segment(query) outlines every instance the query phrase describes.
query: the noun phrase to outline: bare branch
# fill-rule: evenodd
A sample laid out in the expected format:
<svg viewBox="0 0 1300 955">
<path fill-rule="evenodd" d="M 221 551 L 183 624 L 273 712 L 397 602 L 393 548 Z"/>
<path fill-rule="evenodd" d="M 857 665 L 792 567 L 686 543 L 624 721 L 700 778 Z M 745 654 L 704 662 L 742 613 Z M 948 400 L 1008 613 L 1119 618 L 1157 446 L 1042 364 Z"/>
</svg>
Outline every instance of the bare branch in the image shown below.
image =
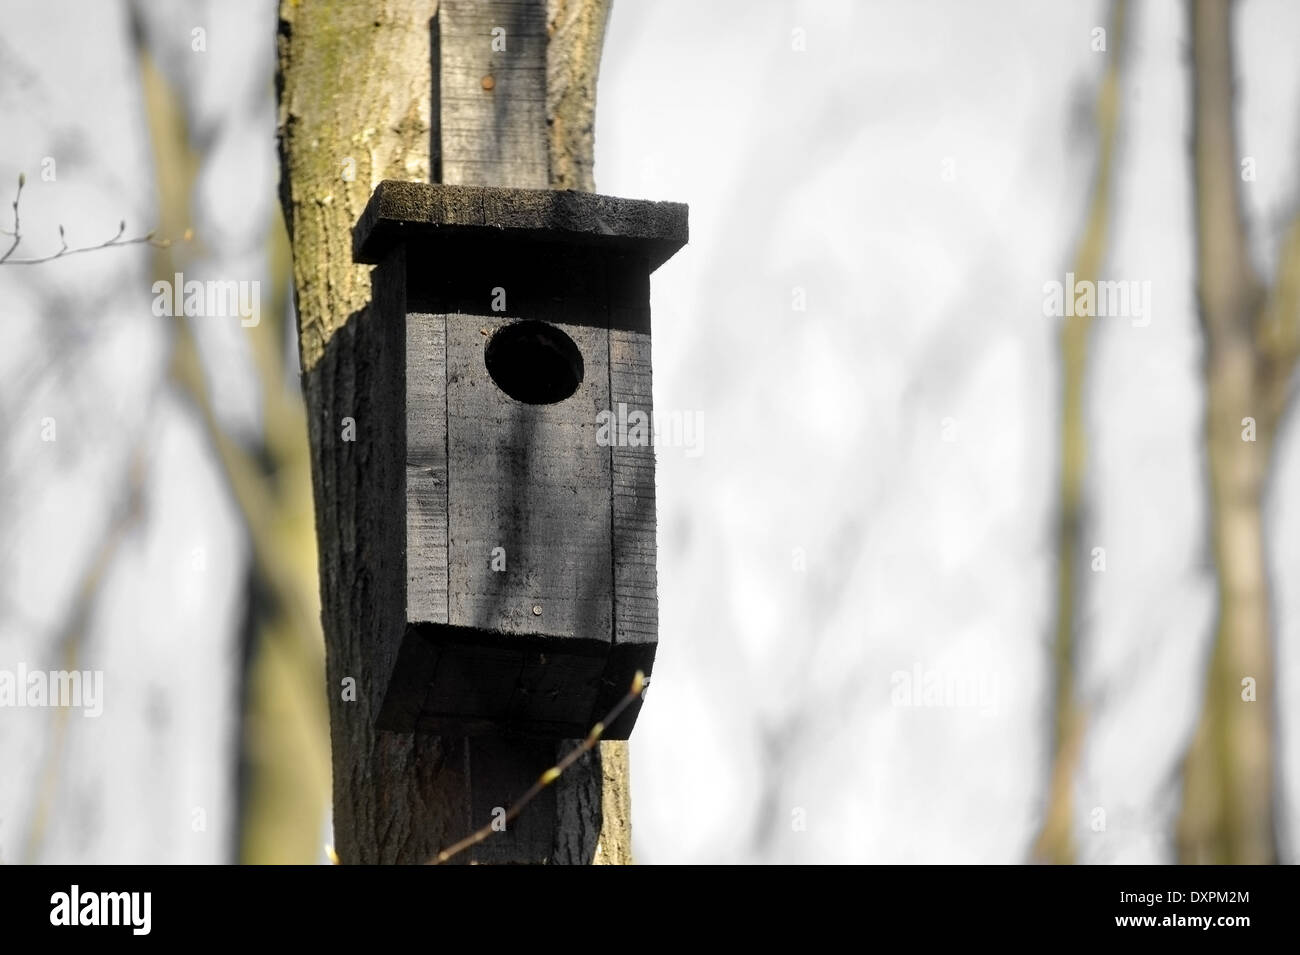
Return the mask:
<svg viewBox="0 0 1300 955">
<path fill-rule="evenodd" d="M 12 236 L 13 240 L 9 248 L 0 258 L 0 264 L 17 265 L 35 265 L 72 255 L 109 248 L 146 244 L 156 248 L 166 248 L 171 246 L 171 239 L 155 239 L 155 230 L 138 237 L 124 238 L 127 223 L 122 219 L 116 234 L 106 242 L 78 247 L 68 247 L 63 224 L 58 227 L 61 247 L 57 252 L 47 256 L 16 260 L 12 256 L 22 240 L 19 209 L 21 194 L 26 181 L 25 174 L 20 173 L 16 195 L 12 204 L 14 220 L 13 231 L 0 229 L 0 233 Z M 188 230 L 185 237 L 186 241 L 192 236 Z"/>
<path fill-rule="evenodd" d="M 15 198 L 12 204 L 14 220 L 14 231 L 5 233 L 13 236 L 13 241 L 10 247 L 0 259 L 0 265 L 9 260 L 15 250 L 21 241 L 19 213 L 19 202 L 26 179 L 25 174 L 20 171 L 18 179 L 18 185 Z"/>
</svg>

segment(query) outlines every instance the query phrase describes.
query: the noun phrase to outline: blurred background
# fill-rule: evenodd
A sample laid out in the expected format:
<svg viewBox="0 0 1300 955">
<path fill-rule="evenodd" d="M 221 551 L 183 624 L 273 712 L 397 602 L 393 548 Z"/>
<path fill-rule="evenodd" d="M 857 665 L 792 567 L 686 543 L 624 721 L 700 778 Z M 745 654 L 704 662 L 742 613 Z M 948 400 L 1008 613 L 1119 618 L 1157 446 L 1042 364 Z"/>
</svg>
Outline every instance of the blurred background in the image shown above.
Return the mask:
<svg viewBox="0 0 1300 955">
<path fill-rule="evenodd" d="M 1270 808 L 1273 856 L 1293 863 L 1300 848 L 1300 420 L 1260 408 L 1265 607 L 1274 650 L 1228 681 L 1259 681 L 1254 723 L 1214 716 L 1205 691 L 1220 673 L 1216 520 L 1205 415 L 1215 367 L 1198 314 L 1197 191 L 1192 165 L 1193 49 L 1186 3 L 614 0 L 599 77 L 595 177 L 601 193 L 689 203 L 692 241 L 653 276 L 655 407 L 697 426 L 658 448 L 660 642 L 653 682 L 631 746 L 634 842 L 637 862 L 1207 862 L 1180 831 Z M 277 196 L 275 0 L 3 0 L 0 4 L 0 227 L 9 231 L 21 172 L 21 243 L 0 266 L 0 669 L 103 671 L 103 715 L 62 708 L 0 708 L 0 862 L 314 862 L 330 842 L 330 768 L 307 433 L 299 382 L 289 251 Z M 1233 11 L 1237 134 L 1247 253 L 1270 300 L 1295 305 L 1300 266 L 1292 235 L 1300 192 L 1300 6 L 1281 0 L 1243 0 Z M 155 315 L 153 282 L 184 277 L 258 281 L 260 321 Z M 1045 286 L 1068 276 L 1150 283 L 1146 312 L 1078 321 L 1044 313 Z M 1270 783 L 1244 799 L 1224 784 L 1238 760 Z M 154 231 L 156 239 L 23 265 L 22 261 Z"/>
</svg>

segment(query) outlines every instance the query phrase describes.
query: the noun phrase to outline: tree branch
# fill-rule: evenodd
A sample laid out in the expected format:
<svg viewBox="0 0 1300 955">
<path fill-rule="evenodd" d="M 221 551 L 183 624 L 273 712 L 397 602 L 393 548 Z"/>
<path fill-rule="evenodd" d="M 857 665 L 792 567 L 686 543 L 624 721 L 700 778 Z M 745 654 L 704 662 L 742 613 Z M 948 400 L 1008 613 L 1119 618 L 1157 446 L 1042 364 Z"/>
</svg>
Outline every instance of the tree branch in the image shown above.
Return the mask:
<svg viewBox="0 0 1300 955">
<path fill-rule="evenodd" d="M 103 243 L 74 247 L 68 247 L 63 224 L 58 227 L 61 247 L 57 252 L 46 256 L 24 259 L 11 258 L 22 239 L 20 220 L 20 199 L 26 180 L 25 174 L 20 173 L 15 198 L 12 204 L 14 221 L 13 231 L 0 229 L 0 233 L 12 236 L 13 240 L 7 251 L 0 258 L 0 264 L 17 265 L 31 265 L 40 264 L 73 255 L 108 248 L 122 247 L 140 244 L 147 244 L 156 248 L 168 248 L 171 244 L 171 239 L 156 239 L 154 230 L 142 236 L 123 238 L 126 230 L 126 220 L 121 220 L 117 234 Z M 188 230 L 185 236 L 186 241 L 192 236 Z"/>
</svg>

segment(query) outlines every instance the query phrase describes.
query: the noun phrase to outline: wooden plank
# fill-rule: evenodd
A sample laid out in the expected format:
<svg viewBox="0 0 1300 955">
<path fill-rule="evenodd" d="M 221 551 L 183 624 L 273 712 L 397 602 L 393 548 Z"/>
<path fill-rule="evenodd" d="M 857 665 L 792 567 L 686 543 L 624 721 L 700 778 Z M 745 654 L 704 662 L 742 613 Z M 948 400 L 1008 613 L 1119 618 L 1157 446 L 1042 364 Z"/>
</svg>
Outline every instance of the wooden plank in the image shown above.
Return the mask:
<svg viewBox="0 0 1300 955">
<path fill-rule="evenodd" d="M 634 257 L 611 262 L 609 288 L 611 327 L 609 342 L 611 411 L 620 421 L 638 412 L 644 415 L 650 441 L 639 444 L 620 439 L 612 447 L 612 474 L 615 608 L 614 643 L 617 647 L 639 646 L 628 665 L 649 671 L 657 638 L 657 596 L 654 419 L 651 359 L 649 269 Z M 612 692 L 622 694 L 626 687 L 612 687 Z"/>
<path fill-rule="evenodd" d="M 558 325 L 580 348 L 585 362 L 584 380 L 571 397 L 555 404 L 531 405 L 508 397 L 489 376 L 484 359 L 485 344 L 509 319 L 455 314 L 447 318 L 447 409 L 450 455 L 448 480 L 449 564 L 449 622 L 454 625 L 523 634 L 608 641 L 612 632 L 611 479 L 609 450 L 596 444 L 596 411 L 609 403 L 607 330 L 576 325 Z M 506 571 L 492 570 L 492 553 L 504 547 Z"/>
<path fill-rule="evenodd" d="M 579 247 L 598 248 L 602 254 L 618 253 L 621 261 L 602 259 L 602 272 L 607 261 L 611 276 L 621 282 L 620 301 L 648 315 L 648 275 L 688 242 L 688 207 L 681 203 L 628 199 L 594 194 L 476 186 L 455 186 L 386 180 L 377 186 L 353 231 L 353 250 L 357 261 L 378 263 L 395 242 L 409 242 L 417 238 L 448 239 L 458 247 L 465 239 L 488 239 L 499 247 L 503 238 L 539 251 L 544 246 L 561 246 L 563 259 L 571 258 Z"/>
<path fill-rule="evenodd" d="M 443 182 L 466 185 L 488 185 L 543 189 L 549 186 L 549 147 L 546 116 L 547 33 L 545 3 L 534 0 L 441 0 L 437 16 L 437 42 L 440 54 L 437 88 L 439 122 L 434 151 Z M 504 30 L 505 51 L 493 50 L 493 28 Z"/>
<path fill-rule="evenodd" d="M 406 504 L 407 620 L 411 622 L 447 623 L 448 619 L 447 511 L 447 468 L 446 325 L 444 316 L 412 313 L 405 315 L 406 341 L 405 391 L 406 399 Z"/>
<path fill-rule="evenodd" d="M 604 712 L 625 693 L 636 670 L 651 674 L 657 644 L 658 622 L 656 552 L 655 453 L 653 443 L 614 442 L 611 457 L 614 613 L 613 644 L 597 709 Z M 611 411 L 616 421 L 637 411 L 646 414 L 647 425 L 653 433 L 653 406 L 649 317 L 642 306 L 614 305 L 614 311 L 620 314 L 609 334 L 609 358 Z M 608 739 L 627 738 L 643 703 L 638 699 L 609 729 Z M 643 323 L 645 330 L 633 330 Z"/>
<path fill-rule="evenodd" d="M 452 733 L 475 737 L 507 735 L 545 740 L 582 737 L 603 713 L 596 710 L 607 660 L 607 648 L 593 641 L 549 641 L 488 631 L 435 627 L 420 644 L 428 655 L 412 655 L 413 665 L 427 675 L 425 693 L 414 697 L 415 711 L 411 710 L 412 696 L 403 695 L 395 710 L 420 732 Z M 406 694 L 418 689 L 404 683 L 400 689 Z M 430 653 L 435 665 L 426 664 Z"/>
<path fill-rule="evenodd" d="M 614 643 L 654 644 L 657 640 L 656 509 L 655 504 L 655 457 L 653 444 L 615 443 L 612 449 L 613 577 L 614 599 Z M 650 334 L 614 328 L 609 334 L 610 411 L 616 420 L 640 411 L 645 416 L 652 433 L 653 413 Z"/>
</svg>

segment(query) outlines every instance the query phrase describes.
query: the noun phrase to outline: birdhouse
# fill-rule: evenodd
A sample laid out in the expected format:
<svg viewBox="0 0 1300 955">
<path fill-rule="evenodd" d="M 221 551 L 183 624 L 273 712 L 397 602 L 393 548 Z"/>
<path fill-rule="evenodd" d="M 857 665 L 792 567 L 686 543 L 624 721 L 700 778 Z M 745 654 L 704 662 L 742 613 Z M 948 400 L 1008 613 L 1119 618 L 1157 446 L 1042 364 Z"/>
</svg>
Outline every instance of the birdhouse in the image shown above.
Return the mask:
<svg viewBox="0 0 1300 955">
<path fill-rule="evenodd" d="M 404 622 L 395 615 L 367 664 L 377 679 L 378 728 L 462 736 L 506 732 L 545 738 L 582 738 L 627 691 L 638 669 L 650 675 L 657 642 L 654 450 L 648 443 L 631 443 L 601 422 L 624 407 L 652 418 L 649 275 L 687 241 L 687 208 L 682 204 L 628 200 L 582 193 L 450 186 L 388 181 L 378 186 L 354 231 L 354 259 L 374 265 L 368 346 L 376 349 L 373 407 L 384 435 L 375 452 L 393 457 L 392 477 L 369 491 L 385 496 L 391 535 L 405 539 L 375 585 L 404 598 Z M 626 739 L 636 716 L 634 705 L 604 735 Z"/>
</svg>

